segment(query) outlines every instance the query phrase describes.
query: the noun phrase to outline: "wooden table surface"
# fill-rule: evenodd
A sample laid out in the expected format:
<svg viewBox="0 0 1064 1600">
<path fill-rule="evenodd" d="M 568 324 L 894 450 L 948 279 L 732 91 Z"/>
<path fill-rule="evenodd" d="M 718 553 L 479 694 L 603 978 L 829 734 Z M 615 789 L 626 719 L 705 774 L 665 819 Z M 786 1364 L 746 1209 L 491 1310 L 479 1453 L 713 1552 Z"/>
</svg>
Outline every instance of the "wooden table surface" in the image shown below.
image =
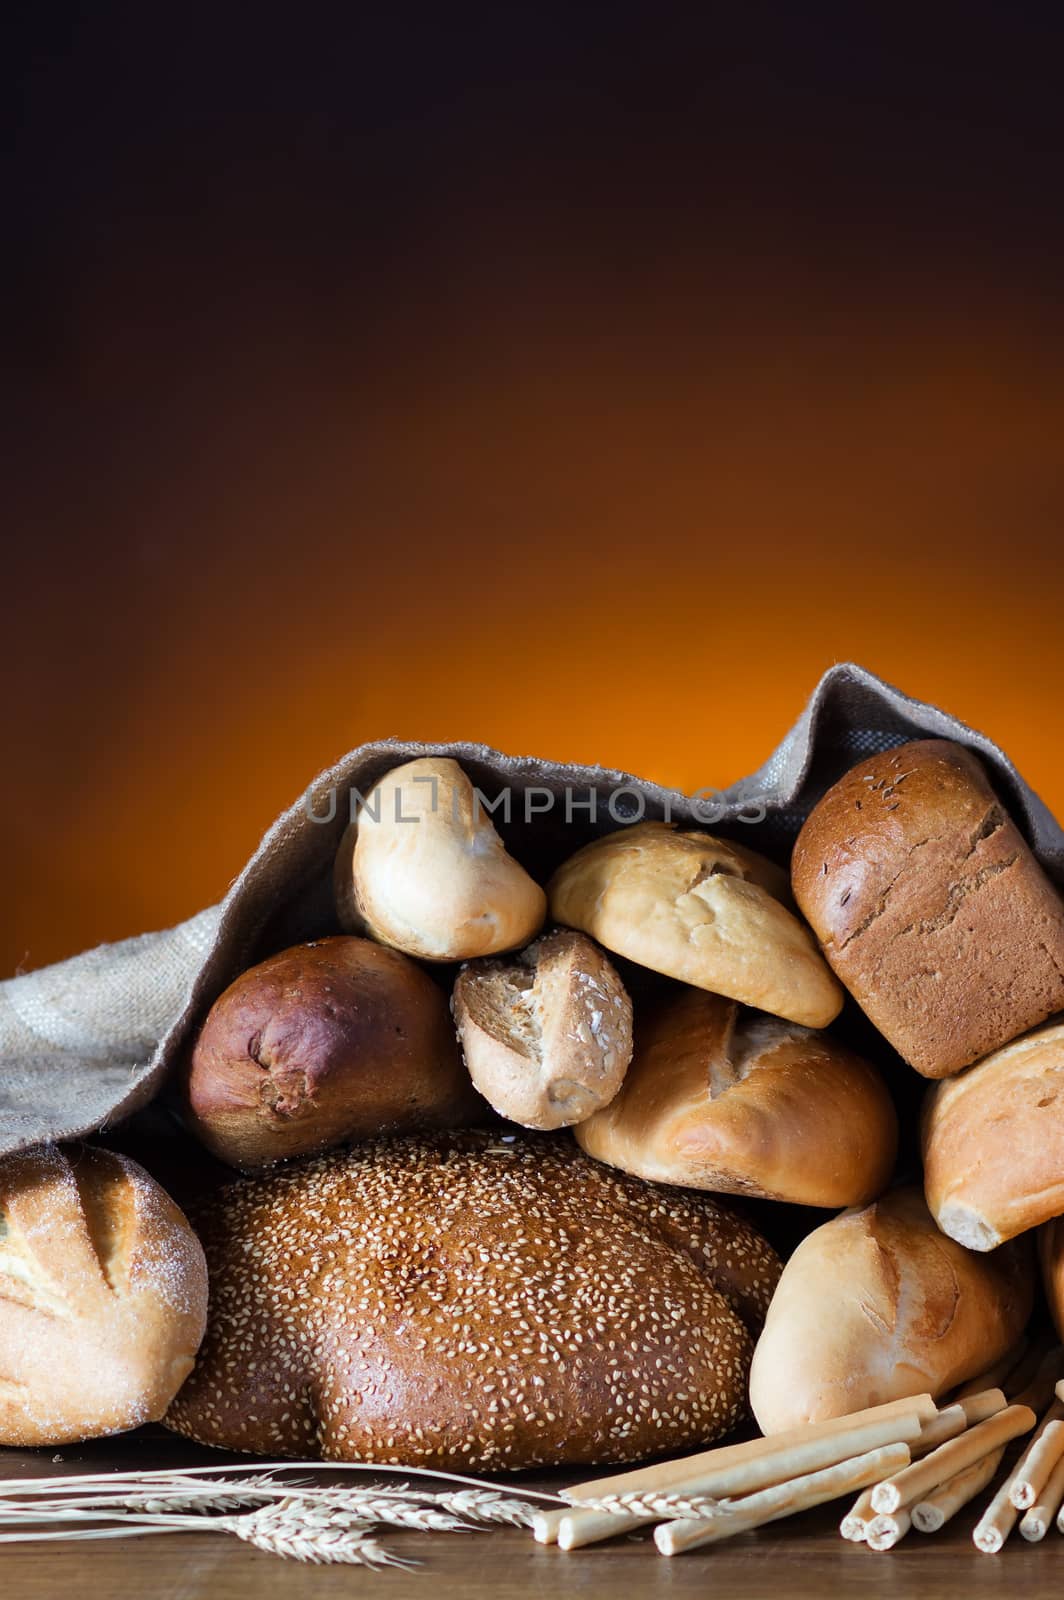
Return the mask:
<svg viewBox="0 0 1064 1600">
<path fill-rule="evenodd" d="M 710 1588 L 731 1600 L 824 1596 L 965 1597 L 1013 1592 L 1027 1600 L 1059 1595 L 1064 1579 L 1064 1538 L 1054 1532 L 1041 1544 L 1028 1545 L 1016 1534 L 996 1558 L 977 1553 L 969 1537 L 976 1513 L 961 1516 L 938 1536 L 909 1535 L 895 1550 L 879 1555 L 841 1540 L 836 1529 L 842 1502 L 772 1526 L 722 1545 L 667 1560 L 640 1534 L 569 1554 L 538 1546 L 525 1531 L 502 1529 L 483 1533 L 423 1535 L 384 1529 L 380 1539 L 396 1554 L 420 1564 L 411 1570 L 304 1566 L 257 1551 L 230 1536 L 189 1533 L 94 1543 L 0 1545 L 0 1593 L 30 1600 L 87 1594 L 109 1600 L 266 1600 L 379 1594 L 382 1600 L 424 1600 L 436 1593 L 486 1600 L 564 1592 L 588 1600 L 627 1600 L 627 1596 L 704 1596 Z M 0 1451 L 3 1477 L 41 1476 L 136 1467 L 220 1464 L 225 1456 L 198 1449 L 157 1429 L 125 1439 L 64 1449 L 58 1462 L 51 1452 Z M 550 1477 L 499 1480 L 519 1494 L 519 1485 L 552 1487 Z"/>
</svg>

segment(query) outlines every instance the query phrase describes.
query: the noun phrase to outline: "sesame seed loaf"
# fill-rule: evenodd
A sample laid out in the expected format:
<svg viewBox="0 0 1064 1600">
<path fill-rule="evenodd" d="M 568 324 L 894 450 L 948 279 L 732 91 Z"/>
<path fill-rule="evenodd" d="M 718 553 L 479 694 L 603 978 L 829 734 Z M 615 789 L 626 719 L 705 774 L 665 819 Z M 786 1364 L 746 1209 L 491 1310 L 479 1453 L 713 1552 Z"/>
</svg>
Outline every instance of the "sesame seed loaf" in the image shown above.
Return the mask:
<svg viewBox="0 0 1064 1600">
<path fill-rule="evenodd" d="M 474 1133 L 380 1142 L 218 1190 L 196 1216 L 212 1279 L 209 1327 L 197 1366 L 168 1413 L 167 1425 L 198 1442 L 247 1452 L 467 1469 L 515 1470 L 536 1465 L 627 1461 L 712 1440 L 735 1424 L 744 1409 L 750 1353 L 780 1271 L 775 1253 L 747 1223 L 711 1199 L 647 1185 L 589 1161 L 566 1135 L 508 1136 Z"/>
<path fill-rule="evenodd" d="M 800 832 L 793 855 L 792 876 L 796 900 L 816 932 L 830 965 L 881 1033 L 918 1072 L 933 1079 L 952 1075 L 1064 1008 L 1064 904 L 998 800 L 977 758 L 966 748 L 942 739 L 910 742 L 870 758 L 847 772 L 814 808 Z"/>
</svg>

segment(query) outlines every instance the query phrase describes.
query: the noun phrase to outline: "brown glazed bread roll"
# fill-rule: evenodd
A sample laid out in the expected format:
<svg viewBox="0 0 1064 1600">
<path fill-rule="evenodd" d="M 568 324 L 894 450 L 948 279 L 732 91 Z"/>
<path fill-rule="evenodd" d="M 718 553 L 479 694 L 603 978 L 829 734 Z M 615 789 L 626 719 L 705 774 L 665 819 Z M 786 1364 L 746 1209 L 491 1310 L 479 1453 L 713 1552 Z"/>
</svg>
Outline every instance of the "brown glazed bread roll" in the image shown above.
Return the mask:
<svg viewBox="0 0 1064 1600">
<path fill-rule="evenodd" d="M 890 1095 L 875 1068 L 830 1038 L 700 990 L 684 989 L 670 995 L 637 1029 L 635 1054 L 622 1087 L 610 1104 L 575 1127 L 576 1138 L 586 1153 L 645 1179 L 826 1207 L 864 1204 L 889 1184 L 897 1149 L 897 1121 Z"/>
<path fill-rule="evenodd" d="M 468 776 L 454 759 L 425 757 L 394 768 L 368 792 L 358 819 L 347 827 L 337 854 L 334 875 L 335 898 L 341 926 L 417 957 L 434 961 L 459 961 L 524 946 L 540 929 L 547 909 L 544 891 L 506 850 Z"/>
<path fill-rule="evenodd" d="M 1019 1241 L 989 1256 L 975 1255 L 938 1232 L 918 1188 L 900 1188 L 865 1209 L 844 1212 L 807 1235 L 787 1262 L 755 1353 L 750 1380 L 750 1405 L 764 1433 L 773 1433 L 922 1392 L 938 1396 L 986 1369 L 1014 1344 L 1030 1316 L 1033 1296 L 1033 1253 Z"/>
<path fill-rule="evenodd" d="M 1002 1048 L 957 1077 L 935 1085 L 925 1099 L 921 1125 L 926 1197 L 940 1230 L 972 1249 L 986 1251 L 1064 1211 L 1064 1022 L 1044 1026 Z"/>
<path fill-rule="evenodd" d="M 405 956 L 364 939 L 340 936 L 316 940 L 285 950 L 243 973 L 214 1003 L 194 1044 L 185 1087 L 192 1129 L 213 1154 L 244 1170 L 321 1149 L 344 1140 L 475 1122 L 483 1111 L 457 1050 L 445 995 L 426 972 Z"/>
<path fill-rule="evenodd" d="M 218 1192 L 196 1216 L 211 1273 L 211 1316 L 199 1363 L 167 1415 L 168 1426 L 202 1443 L 249 1452 L 459 1469 L 513 1470 L 543 1464 L 621 1462 L 711 1440 L 732 1426 L 743 1410 L 751 1334 L 759 1326 L 780 1269 L 773 1251 L 749 1225 L 709 1198 L 654 1189 L 591 1162 L 566 1137 L 469 1134 L 382 1143 L 237 1183 Z"/>
<path fill-rule="evenodd" d="M 207 1321 L 207 1275 L 202 1249 L 181 1212 L 142 1168 L 128 1158 L 97 1149 L 43 1147 L 0 1160 L 0 1445 L 22 1447 L 50 1447 L 125 1431 L 160 1419 L 191 1368 Z"/>
<path fill-rule="evenodd" d="M 679 831 L 665 823 L 649 822 L 626 827 L 589 843 L 561 865 L 548 886 L 551 914 L 560 923 L 583 930 L 612 951 L 650 969 L 805 1025 L 822 1028 L 835 1019 L 844 996 L 821 956 L 810 933 L 784 902 L 790 899 L 786 874 L 750 849 L 697 832 Z"/>
<path fill-rule="evenodd" d="M 848 772 L 815 807 L 798 836 L 791 865 L 795 895 L 835 971 L 881 1033 L 917 1071 L 930 1078 L 950 1076 L 1064 1008 L 1064 904 L 997 799 L 977 758 L 960 744 L 923 739 L 871 757 Z"/>
<path fill-rule="evenodd" d="M 619 1089 L 632 1054 L 632 1005 L 618 974 L 599 948 L 583 934 L 564 929 L 544 936 L 512 958 L 475 961 L 463 968 L 455 982 L 452 1004 L 458 1034 L 473 1083 L 498 1113 L 528 1128 L 549 1129 L 572 1125 L 610 1101 Z"/>
</svg>

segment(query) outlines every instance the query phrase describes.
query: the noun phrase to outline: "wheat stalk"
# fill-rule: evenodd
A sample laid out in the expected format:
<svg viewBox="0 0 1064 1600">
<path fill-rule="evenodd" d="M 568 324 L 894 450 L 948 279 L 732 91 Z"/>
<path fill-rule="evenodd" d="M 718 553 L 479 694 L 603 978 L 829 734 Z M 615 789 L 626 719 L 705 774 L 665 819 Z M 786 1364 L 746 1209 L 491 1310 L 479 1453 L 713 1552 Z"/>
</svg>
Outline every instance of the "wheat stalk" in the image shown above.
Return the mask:
<svg viewBox="0 0 1064 1600">
<path fill-rule="evenodd" d="M 642 1494 L 634 1492 L 595 1498 L 581 1495 L 579 1501 L 569 1504 L 572 1511 L 592 1510 L 619 1515 L 627 1515 L 666 1520 L 677 1519 L 714 1519 L 723 1510 L 729 1509 L 733 1502 L 708 1496 L 685 1497 L 674 1494 Z"/>
<path fill-rule="evenodd" d="M 465 1490 L 452 1493 L 442 1493 L 432 1497 L 437 1505 L 462 1517 L 486 1523 L 504 1524 L 531 1527 L 534 1516 L 539 1508 L 521 1499 L 509 1497 L 495 1491 L 481 1490 Z"/>
<path fill-rule="evenodd" d="M 409 1567 L 415 1564 L 393 1556 L 372 1536 L 372 1525 L 337 1509 L 294 1497 L 270 1505 L 243 1517 L 212 1519 L 215 1527 L 232 1532 L 255 1547 L 286 1558 L 317 1564 L 345 1563 L 379 1567 L 386 1566 Z"/>
</svg>

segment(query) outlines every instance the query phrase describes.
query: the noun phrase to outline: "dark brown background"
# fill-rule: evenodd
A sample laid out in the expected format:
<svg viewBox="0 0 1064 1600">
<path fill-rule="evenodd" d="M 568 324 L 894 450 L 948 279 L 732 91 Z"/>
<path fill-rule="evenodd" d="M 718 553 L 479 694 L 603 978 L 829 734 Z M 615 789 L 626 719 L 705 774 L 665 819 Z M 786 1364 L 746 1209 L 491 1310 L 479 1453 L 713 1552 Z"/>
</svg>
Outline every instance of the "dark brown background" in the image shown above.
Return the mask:
<svg viewBox="0 0 1064 1600">
<path fill-rule="evenodd" d="M 39 7 L 15 42 L 7 258 L 18 267 L 2 633 L 7 685 L 1 827 L 6 871 L 0 973 L 181 918 L 219 897 L 273 815 L 343 748 L 379 735 L 482 738 L 513 751 L 605 761 L 688 787 L 730 782 L 768 753 L 827 664 L 852 657 L 994 733 L 1055 808 L 1064 811 L 1064 752 L 1059 717 L 1064 471 L 1060 56 L 1051 8 L 970 3 L 909 10 L 840 6 L 391 7 L 182 9 L 106 2 L 77 16 Z"/>
</svg>

